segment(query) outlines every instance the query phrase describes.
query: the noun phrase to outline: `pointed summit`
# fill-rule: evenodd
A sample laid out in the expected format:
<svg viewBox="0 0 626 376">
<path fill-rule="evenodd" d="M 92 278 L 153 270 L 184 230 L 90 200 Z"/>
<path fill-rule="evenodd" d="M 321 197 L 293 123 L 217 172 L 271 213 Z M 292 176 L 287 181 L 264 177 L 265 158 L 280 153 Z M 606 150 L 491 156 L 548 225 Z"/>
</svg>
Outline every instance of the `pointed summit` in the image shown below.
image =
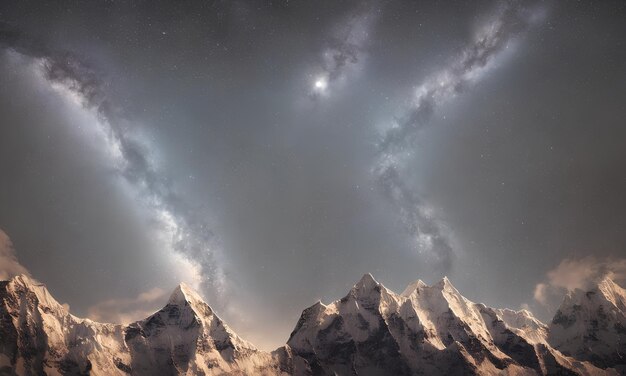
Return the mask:
<svg viewBox="0 0 626 376">
<path fill-rule="evenodd" d="M 414 292 L 414 291 L 422 288 L 427 287 L 427 284 L 425 283 L 420 279 L 417 280 L 409 284 L 402 293 L 401 296 L 407 297 L 408 296 Z"/>
<path fill-rule="evenodd" d="M 606 299 L 616 306 L 623 310 L 626 309 L 626 291 L 620 286 L 614 282 L 610 276 L 605 276 L 592 291 L 597 291 L 603 295 Z"/>
<path fill-rule="evenodd" d="M 174 290 L 170 296 L 168 303 L 173 304 L 178 304 L 186 302 L 191 303 L 204 303 L 204 302 L 200 295 L 193 289 L 189 286 L 183 282 L 178 285 Z"/>
<path fill-rule="evenodd" d="M 10 280 L 4 282 L 7 286 L 8 289 L 14 291 L 16 294 L 21 295 L 28 291 L 32 292 L 36 297 L 39 303 L 47 307 L 63 313 L 69 313 L 67 309 L 57 301 L 54 298 L 47 289 L 46 285 L 26 274 L 21 274 L 11 278 Z"/>
<path fill-rule="evenodd" d="M 446 275 L 440 281 L 436 283 L 433 287 L 437 287 L 438 289 L 445 290 L 453 290 L 458 292 L 455 287 L 454 287 Z"/>
<path fill-rule="evenodd" d="M 9 283 L 17 283 L 23 286 L 36 286 L 40 287 L 44 286 L 44 285 L 26 274 L 20 274 L 13 277 L 8 280 Z"/>
<path fill-rule="evenodd" d="M 180 283 L 173 291 L 165 307 L 161 311 L 173 309 L 171 307 L 177 307 L 176 312 L 188 312 L 183 316 L 192 317 L 197 317 L 198 319 L 205 320 L 210 319 L 214 314 L 212 307 L 210 307 L 196 291 L 188 285 L 184 283 Z"/>
<path fill-rule="evenodd" d="M 370 273 L 365 273 L 362 277 L 357 283 L 354 287 L 358 290 L 370 290 L 376 286 L 380 285 L 379 284 L 373 277 Z"/>
<path fill-rule="evenodd" d="M 181 283 L 174 289 L 167 303 L 164 307 L 147 318 L 129 325 L 125 333 L 125 340 L 132 354 L 144 352 L 145 343 L 150 343 L 154 346 L 162 347 L 161 350 L 169 353 L 167 359 L 174 358 L 174 368 L 177 369 L 194 360 L 187 357 L 177 358 L 180 349 L 185 349 L 184 354 L 188 353 L 192 346 L 197 346 L 205 351 L 218 351 L 211 356 L 217 355 L 228 363 L 233 362 L 237 356 L 244 353 L 248 354 L 253 351 L 257 351 L 253 345 L 237 336 L 215 313 L 209 305 L 203 301 L 200 295 L 185 283 Z M 151 370 L 146 374 L 178 374 L 173 368 L 163 373 L 160 367 L 171 367 L 167 365 L 150 364 Z M 205 370 L 204 374 L 211 374 Z"/>
</svg>

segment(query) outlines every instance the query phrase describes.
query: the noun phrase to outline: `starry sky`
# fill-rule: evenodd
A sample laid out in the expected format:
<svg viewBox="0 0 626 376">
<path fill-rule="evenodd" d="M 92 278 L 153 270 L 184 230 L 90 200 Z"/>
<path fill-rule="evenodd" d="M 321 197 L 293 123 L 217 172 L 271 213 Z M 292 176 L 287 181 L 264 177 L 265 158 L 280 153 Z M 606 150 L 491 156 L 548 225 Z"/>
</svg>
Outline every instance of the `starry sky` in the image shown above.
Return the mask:
<svg viewBox="0 0 626 376">
<path fill-rule="evenodd" d="M 548 321 L 563 293 L 609 274 L 622 281 L 626 274 L 626 4 L 621 1 L 583 2 L 488 1 L 455 2 L 365 1 L 114 1 L 72 2 L 8 0 L 0 3 L 0 277 L 25 272 L 42 281 L 74 314 L 104 321 L 127 322 L 144 317 L 164 304 L 171 290 L 182 280 L 194 287 L 236 332 L 265 350 L 283 345 L 303 309 L 321 299 L 324 303 L 341 297 L 366 272 L 396 292 L 417 278 L 432 284 L 446 275 L 467 298 L 497 307 L 526 308 Z"/>
</svg>

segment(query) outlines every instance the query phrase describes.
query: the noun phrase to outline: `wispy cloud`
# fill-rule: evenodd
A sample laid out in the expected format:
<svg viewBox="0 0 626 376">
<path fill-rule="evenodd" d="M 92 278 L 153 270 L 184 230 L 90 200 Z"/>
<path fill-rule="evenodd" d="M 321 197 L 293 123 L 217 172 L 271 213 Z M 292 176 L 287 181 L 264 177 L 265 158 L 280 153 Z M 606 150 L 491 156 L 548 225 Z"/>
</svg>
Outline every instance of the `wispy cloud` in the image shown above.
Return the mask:
<svg viewBox="0 0 626 376">
<path fill-rule="evenodd" d="M 11 240 L 7 234 L 0 228 L 0 280 L 7 280 L 17 275 L 24 274 L 30 276 L 30 272 L 22 265 L 19 262 L 17 258 L 16 253 Z"/>
<path fill-rule="evenodd" d="M 110 299 L 92 306 L 88 310 L 88 317 L 95 321 L 104 322 L 127 324 L 143 319 L 147 317 L 165 305 L 167 294 L 165 290 L 158 288 L 153 289 L 140 293 L 137 297 L 130 298 Z"/>
<path fill-rule="evenodd" d="M 555 300 L 560 302 L 560 299 L 566 292 L 581 289 L 585 290 L 591 288 L 603 279 L 608 277 L 619 284 L 626 282 L 626 259 L 598 258 L 591 256 L 578 259 L 568 258 L 561 261 L 558 266 L 548 272 L 546 276 L 546 280 L 536 285 L 534 292 L 534 299 L 538 302 L 544 305 L 548 305 Z"/>
</svg>

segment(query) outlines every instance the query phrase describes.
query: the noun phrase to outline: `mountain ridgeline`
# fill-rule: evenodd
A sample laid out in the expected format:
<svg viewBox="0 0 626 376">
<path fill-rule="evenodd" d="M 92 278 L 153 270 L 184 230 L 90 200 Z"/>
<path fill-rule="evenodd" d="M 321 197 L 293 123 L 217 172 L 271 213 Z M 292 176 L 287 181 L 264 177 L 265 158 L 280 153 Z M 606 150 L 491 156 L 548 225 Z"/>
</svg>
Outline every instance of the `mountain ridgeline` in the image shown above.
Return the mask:
<svg viewBox="0 0 626 376">
<path fill-rule="evenodd" d="M 626 291 L 607 278 L 588 291 L 576 291 L 568 295 L 550 324 L 546 325 L 534 318 L 530 312 L 491 308 L 468 300 L 445 278 L 431 287 L 419 280 L 411 284 L 400 295 L 389 290 L 367 273 L 343 298 L 327 305 L 319 302 L 304 310 L 286 344 L 271 353 L 262 351 L 233 332 L 193 290 L 183 284 L 175 289 L 165 307 L 143 320 L 126 325 L 101 323 L 75 317 L 52 297 L 44 285 L 24 275 L 0 282 L 0 375 L 382 375 L 626 375 Z"/>
</svg>

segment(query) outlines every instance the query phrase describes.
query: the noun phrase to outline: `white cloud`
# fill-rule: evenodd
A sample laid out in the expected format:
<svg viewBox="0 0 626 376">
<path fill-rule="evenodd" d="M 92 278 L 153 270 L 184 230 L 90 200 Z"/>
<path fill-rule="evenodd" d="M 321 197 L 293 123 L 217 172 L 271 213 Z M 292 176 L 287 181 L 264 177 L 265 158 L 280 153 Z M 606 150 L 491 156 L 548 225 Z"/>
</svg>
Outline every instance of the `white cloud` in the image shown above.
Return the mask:
<svg viewBox="0 0 626 376">
<path fill-rule="evenodd" d="M 560 262 L 558 266 L 548 272 L 545 281 L 537 284 L 534 293 L 534 299 L 543 305 L 548 305 L 556 298 L 563 295 L 566 291 L 572 291 L 576 289 L 588 289 L 607 276 L 620 285 L 626 282 L 626 259 L 598 258 L 591 256 L 587 257 L 578 259 L 567 258 Z"/>
<path fill-rule="evenodd" d="M 534 294 L 533 295 L 535 300 L 543 305 L 546 305 L 548 301 L 548 297 L 549 285 L 545 283 L 540 283 L 535 286 Z"/>
<path fill-rule="evenodd" d="M 30 272 L 25 267 L 19 263 L 12 243 L 8 235 L 0 228 L 0 280 L 6 280 L 17 275 L 24 274 L 30 276 Z"/>
<path fill-rule="evenodd" d="M 155 288 L 141 293 L 137 296 L 132 298 L 116 298 L 107 300 L 90 307 L 88 310 L 88 317 L 93 320 L 101 322 L 105 322 L 127 324 L 139 320 L 144 319 L 164 306 L 167 296 L 167 291 L 160 288 Z"/>
</svg>

